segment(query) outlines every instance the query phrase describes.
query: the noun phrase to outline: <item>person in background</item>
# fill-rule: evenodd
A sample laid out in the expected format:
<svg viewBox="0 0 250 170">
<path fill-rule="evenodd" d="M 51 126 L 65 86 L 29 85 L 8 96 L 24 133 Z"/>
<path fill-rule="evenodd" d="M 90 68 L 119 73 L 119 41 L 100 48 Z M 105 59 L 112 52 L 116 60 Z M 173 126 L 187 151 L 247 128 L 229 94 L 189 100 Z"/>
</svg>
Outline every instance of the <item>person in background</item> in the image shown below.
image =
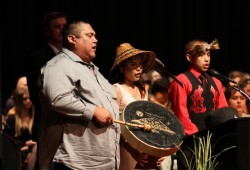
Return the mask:
<svg viewBox="0 0 250 170">
<path fill-rule="evenodd" d="M 145 88 L 144 80 L 143 82 L 141 75 L 145 72 L 151 67 L 152 67 L 156 58 L 155 53 L 151 51 L 147 51 L 134 48 L 128 43 L 121 43 L 116 49 L 116 55 L 115 60 L 111 69 L 109 73 L 109 77 L 108 78 L 109 82 L 115 86 L 117 94 L 117 102 L 119 106 L 119 110 L 120 114 L 121 114 L 126 106 L 130 103 L 134 101 L 141 100 L 148 100 L 148 92 Z M 134 170 L 138 162 L 143 168 L 153 157 L 149 155 L 140 152 L 128 144 L 122 134 L 121 135 L 120 145 L 121 159 L 120 166 L 120 170 Z M 159 161 L 155 162 L 156 166 L 155 168 L 160 167 L 164 157 L 162 158 L 157 158 Z"/>
<path fill-rule="evenodd" d="M 173 112 L 172 106 L 171 102 L 168 97 L 168 89 L 170 85 L 170 80 L 163 77 L 156 80 L 155 80 L 150 89 L 152 95 L 150 99 L 149 97 L 149 100 L 158 104 L 159 104 L 167 109 L 172 112 Z"/>
<path fill-rule="evenodd" d="M 243 79 L 245 75 L 244 72 L 243 72 L 239 70 L 233 70 L 229 72 L 228 77 L 232 79 L 236 82 L 238 83 L 239 81 Z M 230 83 L 231 85 L 235 85 L 236 84 Z"/>
<path fill-rule="evenodd" d="M 150 91 L 149 90 L 151 86 L 151 81 L 150 81 L 147 73 L 145 71 L 141 76 L 143 84 L 144 84 L 146 91 Z"/>
<path fill-rule="evenodd" d="M 174 114 L 173 111 L 171 102 L 168 97 L 168 89 L 170 84 L 170 80 L 164 77 L 162 77 L 157 79 L 156 79 L 151 86 L 150 90 L 151 94 L 151 96 L 149 99 L 149 100 L 162 106 Z M 172 157 L 174 157 L 174 155 L 172 156 L 166 156 L 164 160 L 161 167 L 161 170 L 170 170 L 172 165 L 174 162 L 172 159 Z"/>
<path fill-rule="evenodd" d="M 244 79 L 238 82 L 238 84 L 239 88 L 243 90 L 248 96 L 249 98 L 250 96 L 250 79 L 249 78 L 245 78 L 247 79 Z"/>
<path fill-rule="evenodd" d="M 39 140 L 39 164 L 41 169 L 50 169 L 59 170 L 63 169 L 86 170 L 91 170 L 95 169 L 102 170 L 115 170 L 119 168 L 120 158 L 120 150 L 119 146 L 120 134 L 120 124 L 113 123 L 113 119 L 119 119 L 119 109 L 116 100 L 117 97 L 115 89 L 99 71 L 99 69 L 92 61 L 96 56 L 97 41 L 96 34 L 90 23 L 82 20 L 74 20 L 64 25 L 63 38 L 63 48 L 60 53 L 46 63 L 42 69 L 40 79 L 41 83 L 41 102 L 42 106 L 41 123 L 41 132 Z"/>
<path fill-rule="evenodd" d="M 34 125 L 33 130 L 33 140 L 37 140 L 38 135 L 39 131 L 39 127 L 38 123 L 40 120 L 41 109 L 39 97 L 38 81 L 41 67 L 49 60 L 61 51 L 63 38 L 62 33 L 63 28 L 67 21 L 67 16 L 63 13 L 58 11 L 54 11 L 47 14 L 43 17 L 43 27 L 45 43 L 43 47 L 37 51 L 33 52 L 29 57 L 29 64 L 25 67 L 27 67 L 27 81 L 31 99 L 32 99 L 36 112 Z"/>
<path fill-rule="evenodd" d="M 1 131 L 2 130 L 5 128 L 6 122 L 6 118 L 7 117 L 3 116 L 3 113 L 1 119 L 2 124 L 1 128 L 2 127 Z"/>
<path fill-rule="evenodd" d="M 244 73 L 241 71 L 237 70 L 233 70 L 229 72 L 228 77 L 235 80 L 237 82 L 238 82 L 244 77 Z"/>
<path fill-rule="evenodd" d="M 163 77 L 158 71 L 153 68 L 150 69 L 146 72 L 148 76 L 150 83 L 150 85 L 151 87 L 154 82 L 155 81 L 158 79 Z M 152 95 L 151 92 L 150 87 L 148 90 L 148 98 L 150 99 Z"/>
<path fill-rule="evenodd" d="M 3 115 L 6 116 L 10 109 L 13 108 L 14 104 L 13 95 L 13 93 L 7 100 L 5 103 L 4 108 Z M 19 77 L 16 84 L 16 88 L 14 89 L 18 89 L 22 88 L 27 87 L 27 78 L 26 76 L 23 76 Z"/>
<path fill-rule="evenodd" d="M 149 79 L 151 83 L 151 86 L 154 82 L 154 81 L 162 77 L 162 75 L 154 69 L 153 68 L 149 70 L 148 69 L 147 74 Z"/>
<path fill-rule="evenodd" d="M 235 108 L 237 110 L 239 118 L 240 117 L 245 117 L 250 116 L 250 111 L 248 107 L 249 100 L 242 94 L 237 90 L 229 87 L 227 87 L 225 91 L 225 95 L 229 106 Z"/>
<path fill-rule="evenodd" d="M 181 84 L 174 80 L 171 82 L 168 92 L 175 115 L 178 117 L 182 124 L 185 132 L 186 137 L 194 134 L 198 132 L 206 129 L 205 120 L 206 116 L 212 111 L 216 109 L 224 107 L 228 107 L 228 105 L 225 97 L 222 83 L 218 79 L 214 77 L 209 76 L 206 72 L 209 68 L 211 60 L 210 51 L 219 49 L 219 45 L 216 39 L 210 44 L 203 40 L 198 39 L 194 39 L 186 43 L 185 48 L 185 56 L 188 63 L 188 70 L 185 72 L 180 74 L 176 77 L 180 82 Z M 186 163 L 178 159 L 178 169 L 187 169 Z M 183 144 L 182 150 L 188 152 L 187 147 L 185 150 L 185 144 Z M 182 153 L 177 152 L 177 156 L 182 157 Z M 187 154 L 186 156 L 190 159 L 190 158 Z"/>
<path fill-rule="evenodd" d="M 7 124 L 6 122 L 6 118 L 2 113 L 2 118 L 1 122 L 2 122 L 1 137 L 1 150 L 0 150 L 3 157 L 1 157 L 1 163 L 0 167 L 4 170 L 9 170 L 16 169 L 20 170 L 25 167 L 22 167 L 21 152 L 21 150 L 19 146 L 17 146 L 16 140 L 15 140 L 13 132 Z"/>
<path fill-rule="evenodd" d="M 245 94 L 243 95 L 245 96 L 247 101 L 246 100 L 247 105 L 247 109 L 249 114 L 250 114 L 250 78 L 247 76 L 239 82 L 238 85 L 239 88 L 242 89 Z M 245 74 L 249 75 L 248 73 Z"/>
<path fill-rule="evenodd" d="M 36 157 L 37 147 L 37 142 L 32 140 L 32 129 L 34 122 L 34 116 L 35 114 L 34 107 L 30 98 L 28 90 L 28 86 L 23 88 L 19 88 L 15 90 L 13 94 L 14 106 L 8 113 L 6 119 L 6 124 L 8 128 L 10 128 L 11 135 L 15 140 L 20 150 L 22 163 L 22 169 L 34 170 L 35 168 Z"/>
</svg>

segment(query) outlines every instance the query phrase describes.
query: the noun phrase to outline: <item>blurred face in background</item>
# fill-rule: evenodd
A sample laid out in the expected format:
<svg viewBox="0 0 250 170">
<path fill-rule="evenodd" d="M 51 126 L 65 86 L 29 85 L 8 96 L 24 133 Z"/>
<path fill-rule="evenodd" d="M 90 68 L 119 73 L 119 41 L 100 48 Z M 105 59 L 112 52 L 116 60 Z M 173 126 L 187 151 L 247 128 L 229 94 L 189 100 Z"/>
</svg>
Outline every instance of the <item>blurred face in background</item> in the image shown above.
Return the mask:
<svg viewBox="0 0 250 170">
<path fill-rule="evenodd" d="M 32 102 L 30 98 L 30 95 L 28 93 L 24 93 L 23 96 L 23 103 L 24 107 L 28 109 L 29 108 L 31 108 L 32 104 Z"/>
<path fill-rule="evenodd" d="M 62 43 L 63 38 L 62 34 L 63 28 L 67 21 L 66 22 L 66 18 L 62 17 L 63 18 L 57 18 L 53 20 L 50 21 L 48 25 L 45 29 L 46 35 L 48 39 L 48 41 L 52 43 L 52 44 L 55 43 L 61 42 Z"/>
<path fill-rule="evenodd" d="M 247 114 L 247 105 L 246 101 L 247 101 L 245 97 L 239 92 L 237 91 L 233 91 L 230 97 L 228 98 L 228 102 L 229 106 L 233 107 L 234 108 L 238 111 L 239 116 L 241 117 L 243 113 L 246 114 Z"/>
<path fill-rule="evenodd" d="M 246 82 L 246 84 L 244 88 L 243 89 L 246 94 L 250 97 L 250 79 L 247 79 Z"/>
</svg>

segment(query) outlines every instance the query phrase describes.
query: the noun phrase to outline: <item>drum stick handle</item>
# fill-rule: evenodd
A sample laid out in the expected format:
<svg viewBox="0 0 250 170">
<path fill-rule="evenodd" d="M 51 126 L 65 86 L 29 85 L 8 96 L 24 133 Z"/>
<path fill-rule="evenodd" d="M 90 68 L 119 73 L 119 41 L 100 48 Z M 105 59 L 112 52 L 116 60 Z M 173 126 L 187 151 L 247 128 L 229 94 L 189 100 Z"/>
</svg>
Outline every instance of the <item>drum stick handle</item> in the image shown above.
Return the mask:
<svg viewBox="0 0 250 170">
<path fill-rule="evenodd" d="M 113 122 L 121 124 L 135 127 L 144 128 L 144 125 L 135 124 L 126 122 L 125 121 L 117 120 L 113 120 Z"/>
</svg>

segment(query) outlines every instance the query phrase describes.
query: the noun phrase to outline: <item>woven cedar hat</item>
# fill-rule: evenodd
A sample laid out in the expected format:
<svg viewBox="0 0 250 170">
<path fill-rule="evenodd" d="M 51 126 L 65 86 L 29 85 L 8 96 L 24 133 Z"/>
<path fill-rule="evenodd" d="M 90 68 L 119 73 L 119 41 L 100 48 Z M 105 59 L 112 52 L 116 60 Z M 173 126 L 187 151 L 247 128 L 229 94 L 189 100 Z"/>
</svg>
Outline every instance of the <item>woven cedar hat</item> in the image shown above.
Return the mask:
<svg viewBox="0 0 250 170">
<path fill-rule="evenodd" d="M 155 61 L 156 57 L 155 53 L 151 51 L 146 51 L 138 49 L 137 49 L 133 47 L 128 43 L 123 43 L 118 46 L 116 50 L 116 54 L 115 61 L 109 73 L 109 76 L 113 76 L 111 75 L 114 74 L 115 70 L 117 70 L 117 66 L 127 59 L 128 59 L 131 57 L 133 57 L 140 54 L 144 59 L 143 60 L 143 72 L 145 72 L 152 67 Z"/>
</svg>

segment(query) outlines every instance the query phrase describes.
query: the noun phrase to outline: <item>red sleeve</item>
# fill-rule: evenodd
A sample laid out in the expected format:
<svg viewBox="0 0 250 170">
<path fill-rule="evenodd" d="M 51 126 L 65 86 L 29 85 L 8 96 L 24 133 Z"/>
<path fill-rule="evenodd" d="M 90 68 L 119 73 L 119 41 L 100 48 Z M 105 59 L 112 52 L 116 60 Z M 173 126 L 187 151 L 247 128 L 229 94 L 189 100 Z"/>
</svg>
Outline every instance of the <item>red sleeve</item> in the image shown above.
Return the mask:
<svg viewBox="0 0 250 170">
<path fill-rule="evenodd" d="M 188 94 L 192 91 L 192 86 L 190 82 L 187 77 L 183 74 L 179 74 L 181 75 L 177 76 L 178 80 L 183 83 L 183 87 L 182 87 L 175 81 L 172 82 L 169 88 L 168 95 L 169 93 L 169 98 L 171 101 L 175 115 L 178 117 L 182 124 L 186 135 L 191 135 L 199 131 L 198 130 L 197 126 L 190 120 L 190 118 L 187 107 L 187 98 Z"/>
</svg>

